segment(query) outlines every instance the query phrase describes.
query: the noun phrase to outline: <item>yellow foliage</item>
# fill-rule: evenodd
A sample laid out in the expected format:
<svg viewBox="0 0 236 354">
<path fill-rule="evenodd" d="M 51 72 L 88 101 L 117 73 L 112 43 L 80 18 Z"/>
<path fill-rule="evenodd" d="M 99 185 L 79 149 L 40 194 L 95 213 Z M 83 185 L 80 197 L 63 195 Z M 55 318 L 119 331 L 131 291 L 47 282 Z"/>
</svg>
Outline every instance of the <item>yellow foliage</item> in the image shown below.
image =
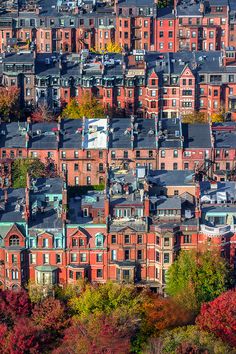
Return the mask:
<svg viewBox="0 0 236 354">
<path fill-rule="evenodd" d="M 101 49 L 100 50 L 90 49 L 91 52 L 96 53 L 102 54 L 111 53 L 122 53 L 122 46 L 121 48 L 120 44 L 113 42 L 109 42 L 106 47 L 104 47 Z"/>
<path fill-rule="evenodd" d="M 222 113 L 214 113 L 213 115 L 212 113 L 211 120 L 213 123 L 219 123 L 224 121 L 224 117 Z"/>
<path fill-rule="evenodd" d="M 201 112 L 198 112 L 196 111 L 191 113 L 183 115 L 182 120 L 183 123 L 196 124 L 201 123 L 206 123 L 207 121 L 207 117 L 205 113 Z"/>
</svg>

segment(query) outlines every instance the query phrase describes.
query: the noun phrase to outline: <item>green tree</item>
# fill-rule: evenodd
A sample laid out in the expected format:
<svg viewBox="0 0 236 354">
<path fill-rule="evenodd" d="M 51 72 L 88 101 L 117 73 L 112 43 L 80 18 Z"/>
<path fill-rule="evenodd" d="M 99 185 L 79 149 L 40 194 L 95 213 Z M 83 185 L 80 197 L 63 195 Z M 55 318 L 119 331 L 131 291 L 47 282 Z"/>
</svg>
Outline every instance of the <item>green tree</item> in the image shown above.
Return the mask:
<svg viewBox="0 0 236 354">
<path fill-rule="evenodd" d="M 25 159 L 16 159 L 13 164 L 12 169 L 12 177 L 13 187 L 16 188 L 22 188 L 26 187 L 27 172 L 28 174 L 29 172 L 31 177 L 36 178 L 41 177 L 45 175 L 45 165 L 38 159 L 32 159 L 29 158 Z"/>
<path fill-rule="evenodd" d="M 228 267 L 224 259 L 219 256 L 218 253 L 207 251 L 200 253 L 196 251 L 182 251 L 176 261 L 170 267 L 167 274 L 167 278 L 166 291 L 168 295 L 173 296 L 176 300 L 181 302 L 185 307 L 197 313 L 199 311 L 201 304 L 212 300 L 218 296 L 227 289 L 230 279 Z"/>
<path fill-rule="evenodd" d="M 153 353 L 184 354 L 188 353 L 197 354 L 201 353 L 218 354 L 233 354 L 233 352 L 227 344 L 223 343 L 220 339 L 209 333 L 201 330 L 196 326 L 189 326 L 185 327 L 178 327 L 172 330 L 165 331 L 161 334 L 159 338 L 153 338 L 150 340 L 144 353 L 155 354 Z"/>
<path fill-rule="evenodd" d="M 85 318 L 90 315 L 102 314 L 109 315 L 112 313 L 114 315 L 128 316 L 131 315 L 139 314 L 141 309 L 141 304 L 143 303 L 145 296 L 143 293 L 138 293 L 136 288 L 132 285 L 122 285 L 110 282 L 106 283 L 97 287 L 87 284 L 84 291 L 80 296 L 76 296 L 70 299 L 68 304 L 71 309 L 76 316 L 81 319 Z"/>
<path fill-rule="evenodd" d="M 80 104 L 76 99 L 72 99 L 67 105 L 62 112 L 62 118 L 79 119 L 84 117 L 91 118 L 104 118 L 105 116 L 104 109 L 102 105 L 96 98 L 92 96 L 92 98 L 89 94 L 85 94 L 82 98 Z"/>
</svg>

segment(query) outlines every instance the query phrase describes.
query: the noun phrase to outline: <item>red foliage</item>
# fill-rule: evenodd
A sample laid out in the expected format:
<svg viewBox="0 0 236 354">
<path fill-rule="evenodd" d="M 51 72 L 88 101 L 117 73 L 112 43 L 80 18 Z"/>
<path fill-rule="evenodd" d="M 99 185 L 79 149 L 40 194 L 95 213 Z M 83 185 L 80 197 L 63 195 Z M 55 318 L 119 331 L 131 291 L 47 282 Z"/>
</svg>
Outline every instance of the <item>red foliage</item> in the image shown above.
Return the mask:
<svg viewBox="0 0 236 354">
<path fill-rule="evenodd" d="M 65 308 L 63 304 L 58 300 L 51 297 L 50 298 L 46 298 L 42 303 L 35 305 L 35 306 L 32 312 L 32 319 L 35 324 L 46 330 L 59 330 L 64 327 L 66 323 Z"/>
<path fill-rule="evenodd" d="M 21 290 L 16 292 L 8 290 L 4 291 L 0 291 L 0 322 L 5 323 L 9 325 L 12 325 L 17 318 L 24 317 L 29 315 L 31 311 L 31 306 L 29 298 L 27 293 L 25 290 Z"/>
<path fill-rule="evenodd" d="M 236 346 L 236 290 L 232 290 L 224 293 L 217 298 L 211 302 L 203 304 L 199 315 L 197 318 L 196 322 L 200 327 L 202 329 L 213 333 L 220 338 L 233 346 Z"/>
<path fill-rule="evenodd" d="M 150 294 L 151 301 L 144 303 L 144 308 L 146 316 L 146 323 L 149 327 L 151 331 L 155 330 L 158 331 L 188 324 L 192 321 L 192 314 L 188 312 L 184 309 L 171 298 L 164 298 L 160 296 Z"/>
<path fill-rule="evenodd" d="M 53 354 L 75 353 L 98 354 L 103 354 L 107 353 L 112 354 L 124 354 L 129 353 L 130 349 L 130 340 L 131 334 L 129 330 L 126 331 L 124 328 L 119 328 L 115 323 L 112 318 L 107 318 L 104 317 L 100 318 L 91 318 L 85 323 L 78 322 L 73 325 L 65 331 L 65 334 L 62 345 L 57 349 L 53 351 Z"/>
<path fill-rule="evenodd" d="M 23 354 L 28 353 L 32 354 L 36 353 L 40 353 L 43 347 L 43 341 L 46 336 L 36 327 L 33 324 L 29 319 L 20 319 L 15 325 L 13 329 L 10 333 L 7 342 L 8 345 L 7 348 L 11 354 Z"/>
<path fill-rule="evenodd" d="M 40 122 L 49 121 L 53 120 L 53 116 L 51 112 L 46 105 L 42 105 L 38 107 L 37 107 L 35 111 L 31 115 L 33 123 L 34 122 Z"/>
</svg>

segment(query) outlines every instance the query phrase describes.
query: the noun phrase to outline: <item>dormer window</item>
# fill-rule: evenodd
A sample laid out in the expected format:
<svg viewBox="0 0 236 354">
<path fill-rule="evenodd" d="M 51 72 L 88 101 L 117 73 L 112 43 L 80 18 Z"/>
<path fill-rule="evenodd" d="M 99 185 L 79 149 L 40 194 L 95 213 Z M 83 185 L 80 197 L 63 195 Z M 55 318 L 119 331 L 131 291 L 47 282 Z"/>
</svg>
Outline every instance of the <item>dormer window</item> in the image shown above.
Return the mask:
<svg viewBox="0 0 236 354">
<path fill-rule="evenodd" d="M 95 243 L 96 247 L 101 247 L 103 246 L 104 238 L 103 234 L 99 233 L 95 235 Z"/>
<path fill-rule="evenodd" d="M 10 237 L 9 240 L 9 245 L 12 246 L 19 246 L 20 244 L 20 240 L 18 236 L 14 235 Z"/>
<path fill-rule="evenodd" d="M 46 238 L 44 239 L 43 240 L 43 248 L 47 248 L 48 246 L 48 239 Z"/>
</svg>

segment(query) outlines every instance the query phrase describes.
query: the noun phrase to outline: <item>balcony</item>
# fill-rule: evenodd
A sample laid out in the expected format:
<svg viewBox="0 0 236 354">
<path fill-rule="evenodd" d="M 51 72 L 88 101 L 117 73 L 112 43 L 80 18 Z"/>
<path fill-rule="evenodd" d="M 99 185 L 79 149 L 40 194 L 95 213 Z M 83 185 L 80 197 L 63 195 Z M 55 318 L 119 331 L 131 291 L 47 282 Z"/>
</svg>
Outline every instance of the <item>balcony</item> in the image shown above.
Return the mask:
<svg viewBox="0 0 236 354">
<path fill-rule="evenodd" d="M 234 227 L 230 225 L 228 225 L 217 227 L 212 227 L 205 225 L 200 225 L 201 231 L 201 233 L 203 233 L 207 235 L 208 236 L 214 237 L 223 236 L 227 234 L 232 231 L 234 231 L 230 229 L 233 228 L 234 230 Z"/>
</svg>

